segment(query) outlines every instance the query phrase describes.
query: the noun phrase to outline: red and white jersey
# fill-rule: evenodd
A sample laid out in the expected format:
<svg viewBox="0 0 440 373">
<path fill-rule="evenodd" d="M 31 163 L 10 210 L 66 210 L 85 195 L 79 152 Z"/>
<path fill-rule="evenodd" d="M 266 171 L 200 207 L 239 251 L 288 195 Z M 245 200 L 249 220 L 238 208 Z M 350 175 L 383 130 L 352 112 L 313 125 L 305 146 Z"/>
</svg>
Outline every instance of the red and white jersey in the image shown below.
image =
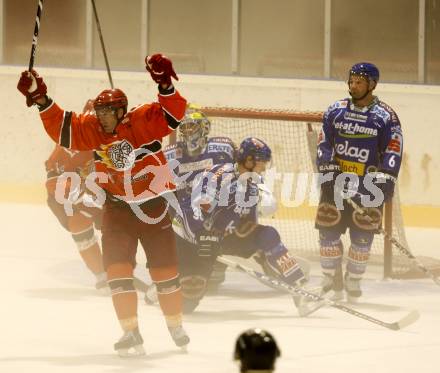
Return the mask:
<svg viewBox="0 0 440 373">
<path fill-rule="evenodd" d="M 53 195 L 55 193 L 55 189 L 57 178 L 65 172 L 77 172 L 83 180 L 90 172 L 94 171 L 93 163 L 94 161 L 93 151 L 77 151 L 68 149 L 56 144 L 55 148 L 45 163 L 47 174 L 46 186 L 49 193 Z"/>
<path fill-rule="evenodd" d="M 108 180 L 96 180 L 96 183 L 109 193 L 123 200 L 142 202 L 175 189 L 172 176 L 162 151 L 162 139 L 177 128 L 184 115 L 187 101 L 172 87 L 158 94 L 159 102 L 141 105 L 128 112 L 112 133 L 105 133 L 95 114 L 88 112 L 80 114 L 63 110 L 55 102 L 39 113 L 45 128 L 50 137 L 57 143 L 63 147 L 75 150 L 94 150 L 95 171 L 105 173 Z"/>
</svg>

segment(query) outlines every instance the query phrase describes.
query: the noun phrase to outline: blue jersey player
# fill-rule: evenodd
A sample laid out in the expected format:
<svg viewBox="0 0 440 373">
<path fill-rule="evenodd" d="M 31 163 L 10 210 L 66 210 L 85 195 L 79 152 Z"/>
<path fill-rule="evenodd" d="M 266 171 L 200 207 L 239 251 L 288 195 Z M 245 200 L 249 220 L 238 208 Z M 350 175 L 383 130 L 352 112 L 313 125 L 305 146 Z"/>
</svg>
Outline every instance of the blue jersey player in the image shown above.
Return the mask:
<svg viewBox="0 0 440 373">
<path fill-rule="evenodd" d="M 193 297 L 197 298 L 206 291 L 207 285 L 216 286 L 224 280 L 224 273 L 226 266 L 217 262 L 212 272 L 212 261 L 206 266 L 207 258 L 198 255 L 199 249 L 193 233 L 194 227 L 193 212 L 191 204 L 191 197 L 193 186 L 205 171 L 217 165 L 233 164 L 235 160 L 236 149 L 235 145 L 230 138 L 221 136 L 213 137 L 208 137 L 211 126 L 209 119 L 197 108 L 191 106 L 186 109 L 185 116 L 179 127 L 180 141 L 167 147 L 164 152 L 166 158 L 176 177 L 176 195 L 180 210 L 175 213 L 173 220 L 173 227 L 176 237 L 177 252 L 179 261 L 179 268 L 184 304 L 184 313 L 191 312 L 194 306 Z M 146 296 L 146 302 L 154 302 L 154 288 Z"/>
<path fill-rule="evenodd" d="M 322 129 L 318 139 L 317 156 L 317 166 L 322 178 L 320 203 L 317 211 L 316 226 L 319 231 L 321 266 L 324 274 L 323 285 L 323 292 L 334 290 L 336 298 L 341 298 L 345 287 L 348 299 L 355 301 L 362 295 L 360 281 L 366 269 L 368 259 L 375 232 L 381 226 L 383 203 L 392 197 L 402 158 L 403 137 L 399 120 L 393 109 L 373 95 L 373 91 L 376 87 L 379 80 L 379 69 L 371 63 L 364 62 L 356 64 L 350 69 L 348 83 L 350 98 L 339 100 L 329 107 L 324 116 Z M 343 247 L 340 237 L 349 228 L 350 244 L 345 275 L 342 280 L 342 265 Z M 354 210 L 346 201 L 348 196 L 368 213 L 368 218 Z"/>
<path fill-rule="evenodd" d="M 208 171 L 204 173 L 198 184 L 193 187 L 192 198 L 192 211 L 188 219 L 192 221 L 192 226 L 195 240 L 198 245 L 198 255 L 205 258 L 206 262 L 205 271 L 211 270 L 218 254 L 232 255 L 247 258 L 257 254 L 259 262 L 266 274 L 277 278 L 290 285 L 298 286 L 305 281 L 305 274 L 297 261 L 289 252 L 282 242 L 279 234 L 275 227 L 259 224 L 258 219 L 260 215 L 273 213 L 276 206 L 275 200 L 269 191 L 264 187 L 262 175 L 271 161 L 271 150 L 267 144 L 261 140 L 254 137 L 244 139 L 240 145 L 235 164 L 228 163 L 214 166 Z M 315 309 L 313 305 L 304 303 L 300 298 L 294 297 L 295 303 L 301 316 L 308 314 Z M 198 293 L 199 297 L 194 299 L 194 308 L 204 294 Z"/>
</svg>

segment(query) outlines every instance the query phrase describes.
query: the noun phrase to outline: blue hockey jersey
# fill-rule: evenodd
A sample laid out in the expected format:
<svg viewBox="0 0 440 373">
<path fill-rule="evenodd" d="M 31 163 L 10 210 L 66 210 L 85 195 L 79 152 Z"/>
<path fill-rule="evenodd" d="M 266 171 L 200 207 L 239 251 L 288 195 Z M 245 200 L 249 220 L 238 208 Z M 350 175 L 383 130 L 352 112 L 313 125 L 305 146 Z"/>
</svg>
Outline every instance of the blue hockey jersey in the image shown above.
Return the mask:
<svg viewBox="0 0 440 373">
<path fill-rule="evenodd" d="M 211 169 L 216 165 L 233 164 L 235 160 L 235 154 L 236 150 L 235 145 L 229 137 L 212 137 L 208 139 L 205 149 L 198 156 L 191 156 L 187 153 L 185 143 L 180 141 L 165 148 L 164 154 L 172 169 L 176 177 L 174 181 L 176 185 L 176 194 L 183 216 L 176 216 L 173 223 L 173 227 L 177 234 L 186 239 L 193 241 L 192 232 L 199 229 L 200 221 L 194 218 L 191 203 L 191 197 L 194 183 L 196 184 L 204 172 Z"/>
<path fill-rule="evenodd" d="M 252 226 L 258 223 L 258 208 L 259 192 L 258 183 L 261 182 L 261 177 L 253 172 L 253 178 L 248 178 L 248 174 L 240 176 L 233 164 L 225 164 L 223 165 L 217 165 L 204 173 L 198 184 L 194 189 L 193 194 L 192 205 L 194 218 L 200 220 L 204 229 L 213 232 L 221 236 L 225 236 L 241 230 L 245 230 L 247 226 Z"/>
<path fill-rule="evenodd" d="M 359 176 L 358 192 L 365 194 L 366 192 L 362 182 L 364 176 L 369 172 L 382 171 L 397 177 L 401 166 L 403 147 L 403 137 L 400 122 L 397 115 L 392 108 L 375 97 L 371 105 L 361 108 L 356 107 L 349 98 L 337 101 L 329 107 L 323 118 L 323 125 L 318 138 L 317 161 L 317 166 L 334 161 L 340 165 L 342 172 L 355 174 Z"/>
</svg>

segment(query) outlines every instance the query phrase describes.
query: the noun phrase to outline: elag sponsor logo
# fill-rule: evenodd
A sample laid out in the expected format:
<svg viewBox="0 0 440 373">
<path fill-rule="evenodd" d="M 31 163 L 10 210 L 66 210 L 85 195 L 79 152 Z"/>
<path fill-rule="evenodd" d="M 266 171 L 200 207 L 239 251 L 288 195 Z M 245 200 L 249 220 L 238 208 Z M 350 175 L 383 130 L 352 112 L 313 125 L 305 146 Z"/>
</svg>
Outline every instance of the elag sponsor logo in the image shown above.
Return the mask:
<svg viewBox="0 0 440 373">
<path fill-rule="evenodd" d="M 349 142 L 348 141 L 344 141 L 344 143 L 340 143 L 336 144 L 335 149 L 335 150 L 338 155 L 345 156 L 349 156 L 349 157 L 357 159 L 357 161 L 364 163 L 366 163 L 368 159 L 370 153 L 369 149 L 360 148 L 355 146 L 349 146 Z"/>
</svg>

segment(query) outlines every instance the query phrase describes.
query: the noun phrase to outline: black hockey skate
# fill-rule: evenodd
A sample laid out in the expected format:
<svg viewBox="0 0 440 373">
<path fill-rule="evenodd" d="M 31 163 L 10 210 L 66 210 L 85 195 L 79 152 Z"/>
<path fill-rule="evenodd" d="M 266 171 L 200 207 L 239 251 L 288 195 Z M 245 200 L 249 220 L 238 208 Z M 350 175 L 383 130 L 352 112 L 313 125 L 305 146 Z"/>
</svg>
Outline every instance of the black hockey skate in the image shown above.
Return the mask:
<svg viewBox="0 0 440 373">
<path fill-rule="evenodd" d="M 351 303 L 357 303 L 359 299 L 362 295 L 362 291 L 360 287 L 360 278 L 355 278 L 351 276 L 348 272 L 346 272 L 344 278 L 345 282 L 344 283 L 345 290 L 347 294 L 347 300 Z"/>
<path fill-rule="evenodd" d="M 328 274 L 324 274 L 321 284 L 321 296 L 324 296 L 333 301 L 340 301 L 344 299 L 343 293 L 343 289 L 344 285 L 343 284 L 342 267 L 337 268 L 334 277 Z"/>
<path fill-rule="evenodd" d="M 114 348 L 120 357 L 129 357 L 145 355 L 145 351 L 143 347 L 143 339 L 139 332 L 138 328 L 130 331 L 125 332 L 123 336 L 119 340 L 119 341 L 114 344 Z"/>
<path fill-rule="evenodd" d="M 173 340 L 178 347 L 182 348 L 183 351 L 186 351 L 186 348 L 190 341 L 190 339 L 186 332 L 181 325 L 176 327 L 168 327 L 168 329 Z"/>
</svg>

